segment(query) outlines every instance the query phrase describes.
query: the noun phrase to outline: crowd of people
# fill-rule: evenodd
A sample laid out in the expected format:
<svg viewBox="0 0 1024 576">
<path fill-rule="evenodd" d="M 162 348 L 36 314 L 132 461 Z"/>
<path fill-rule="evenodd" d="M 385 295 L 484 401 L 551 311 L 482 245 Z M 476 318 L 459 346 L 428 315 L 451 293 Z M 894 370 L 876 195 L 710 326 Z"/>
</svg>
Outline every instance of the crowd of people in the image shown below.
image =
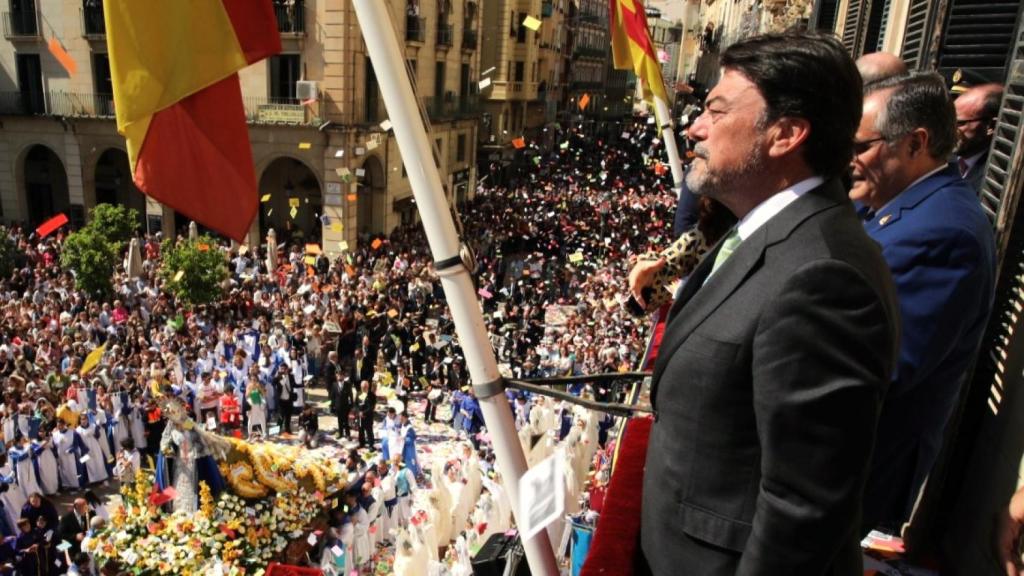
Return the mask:
<svg viewBox="0 0 1024 576">
<path fill-rule="evenodd" d="M 272 261 L 263 247 L 222 247 L 231 273 L 221 302 L 187 309 L 163 289 L 158 274 L 161 248 L 159 236 L 144 238 L 142 270 L 132 277 L 123 268 L 113 271 L 114 296 L 97 301 L 76 288 L 74 273 L 58 264 L 65 230 L 44 239 L 17 225 L 5 231 L 20 251 L 13 275 L 0 281 L 4 301 L 0 331 L 0 376 L 3 380 L 2 428 L 4 443 L 0 528 L 13 542 L 13 563 L 43 562 L 48 573 L 63 574 L 81 539 L 31 526 L 32 539 L 19 536 L 23 505 L 32 498 L 85 493 L 159 463 L 169 450 L 167 422 L 157 397 L 176 396 L 204 430 L 257 440 L 297 438 L 312 450 L 327 440 L 320 428 L 321 407 L 308 399 L 312 388 L 326 388 L 338 438 L 351 470 L 367 469 L 367 476 L 395 476 L 397 489 L 382 498 L 388 511 L 432 475 L 419 468 L 413 417 L 433 422 L 445 418 L 481 462 L 491 462 L 483 421 L 424 238 L 418 226 L 404 227 L 333 259 L 321 254 L 310 266 L 303 245 L 284 246 Z M 565 145 L 547 153 L 531 145 L 537 169 L 512 178 L 508 185 L 480 186 L 474 199 L 462 207 L 463 237 L 475 250 L 477 287 L 496 351 L 508 375 L 524 378 L 620 371 L 633 368 L 643 352 L 646 320 L 629 315 L 620 304 L 629 257 L 670 239 L 673 198 L 663 170 L 654 170 L 660 147 L 652 125 L 641 119 L 596 139 L 570 129 L 556 136 Z M 565 438 L 572 424 L 571 408 L 538 401 L 531 425 L 531 396 L 509 393 L 530 449 L 548 432 L 536 422 L 546 410 L 562 421 L 553 437 Z M 64 540 L 73 543 L 67 558 L 52 551 Z M 603 388 L 585 392 L 609 400 L 613 391 Z M 369 462 L 360 461 L 367 450 L 385 455 Z M 102 358 L 82 370 L 96 351 Z"/>
</svg>

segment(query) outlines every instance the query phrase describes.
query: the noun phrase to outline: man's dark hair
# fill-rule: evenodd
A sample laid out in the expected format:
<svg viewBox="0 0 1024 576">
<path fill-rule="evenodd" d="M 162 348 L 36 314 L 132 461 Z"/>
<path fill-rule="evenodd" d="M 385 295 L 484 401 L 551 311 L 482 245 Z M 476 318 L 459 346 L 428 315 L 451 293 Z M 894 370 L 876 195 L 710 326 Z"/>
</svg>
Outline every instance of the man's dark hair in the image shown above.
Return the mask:
<svg viewBox="0 0 1024 576">
<path fill-rule="evenodd" d="M 854 62 L 836 37 L 811 32 L 789 32 L 782 34 L 766 34 L 745 39 L 729 46 L 720 57 L 721 67 L 739 72 L 756 85 L 767 106 L 762 121 L 764 125 L 784 117 L 805 118 L 811 125 L 809 137 L 802 147 L 804 159 L 814 172 L 825 177 L 837 176 L 846 169 L 852 156 L 852 143 L 862 115 L 862 81 Z"/>
<path fill-rule="evenodd" d="M 869 93 L 891 89 L 886 105 L 877 116 L 875 124 L 881 136 L 891 143 L 918 128 L 924 128 L 929 134 L 928 152 L 934 158 L 946 158 L 953 150 L 956 140 L 956 112 L 942 77 L 934 73 L 918 72 L 893 77 L 873 84 Z"/>
</svg>

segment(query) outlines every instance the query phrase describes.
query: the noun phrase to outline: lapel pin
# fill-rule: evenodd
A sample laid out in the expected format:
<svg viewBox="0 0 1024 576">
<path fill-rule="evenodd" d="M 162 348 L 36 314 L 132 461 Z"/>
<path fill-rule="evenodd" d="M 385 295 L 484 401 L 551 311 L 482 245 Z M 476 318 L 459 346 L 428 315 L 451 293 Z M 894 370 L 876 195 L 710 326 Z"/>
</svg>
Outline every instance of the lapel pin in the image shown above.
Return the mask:
<svg viewBox="0 0 1024 576">
<path fill-rule="evenodd" d="M 883 226 L 885 225 L 891 220 L 892 216 L 891 214 L 886 214 L 879 219 L 879 225 Z"/>
</svg>

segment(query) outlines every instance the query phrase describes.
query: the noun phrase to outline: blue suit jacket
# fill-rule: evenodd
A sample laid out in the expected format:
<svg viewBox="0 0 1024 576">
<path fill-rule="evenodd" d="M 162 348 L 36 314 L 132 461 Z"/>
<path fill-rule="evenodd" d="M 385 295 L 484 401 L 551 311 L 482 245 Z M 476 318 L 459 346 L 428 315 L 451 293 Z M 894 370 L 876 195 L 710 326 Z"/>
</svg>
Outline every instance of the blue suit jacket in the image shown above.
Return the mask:
<svg viewBox="0 0 1024 576">
<path fill-rule="evenodd" d="M 866 232 L 880 244 L 896 285 L 902 326 L 898 365 L 882 409 L 872 467 L 865 495 L 864 530 L 880 524 L 896 527 L 908 518 L 918 492 L 941 450 L 944 429 L 956 405 L 963 381 L 978 349 L 992 308 L 996 260 L 993 232 L 976 196 L 954 167 L 948 167 L 905 190 L 865 222 Z"/>
</svg>

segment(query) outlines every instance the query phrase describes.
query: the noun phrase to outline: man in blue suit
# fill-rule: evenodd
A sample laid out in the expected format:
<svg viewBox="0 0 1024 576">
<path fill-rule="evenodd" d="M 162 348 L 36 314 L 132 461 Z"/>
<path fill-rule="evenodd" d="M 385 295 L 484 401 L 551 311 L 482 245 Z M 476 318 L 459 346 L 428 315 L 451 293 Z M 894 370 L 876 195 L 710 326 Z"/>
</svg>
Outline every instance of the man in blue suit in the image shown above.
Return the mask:
<svg viewBox="0 0 1024 576">
<path fill-rule="evenodd" d="M 970 366 L 979 346 L 992 307 L 996 256 L 993 233 L 975 195 L 954 167 L 946 162 L 956 142 L 954 109 L 941 78 L 933 74 L 901 75 L 871 86 L 864 102 L 862 119 L 855 137 L 850 198 L 861 204 L 867 233 L 880 244 L 896 284 L 902 323 L 899 362 L 881 412 L 871 471 L 866 489 L 863 532 L 879 526 L 897 530 L 909 517 L 916 498 L 941 449 L 944 428 L 952 415 Z"/>
</svg>

